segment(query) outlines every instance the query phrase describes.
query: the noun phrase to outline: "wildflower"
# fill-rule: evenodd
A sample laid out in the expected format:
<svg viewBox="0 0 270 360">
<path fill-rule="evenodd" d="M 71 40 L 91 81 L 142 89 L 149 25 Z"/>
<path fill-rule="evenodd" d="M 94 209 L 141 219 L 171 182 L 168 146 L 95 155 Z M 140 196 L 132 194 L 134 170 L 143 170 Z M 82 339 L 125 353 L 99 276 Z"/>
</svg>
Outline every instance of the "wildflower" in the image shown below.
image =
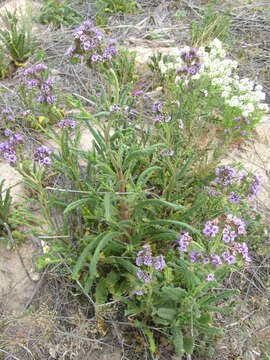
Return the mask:
<svg viewBox="0 0 270 360">
<path fill-rule="evenodd" d="M 206 279 L 206 281 L 211 282 L 209 281 L 213 281 L 215 277 L 214 278 L 214 274 L 210 273 L 210 275 L 209 273 Z"/>
<path fill-rule="evenodd" d="M 156 270 L 163 270 L 165 268 L 166 264 L 164 258 L 164 256 L 162 255 L 160 255 L 154 258 L 154 266 Z"/>
<path fill-rule="evenodd" d="M 147 283 L 149 283 L 151 280 L 152 279 L 150 275 L 149 274 L 145 274 L 144 277 L 144 281 Z"/>
<path fill-rule="evenodd" d="M 121 109 L 120 108 L 118 105 L 114 104 L 115 105 L 111 105 L 110 108 L 110 112 L 114 112 L 119 113 Z"/>
<path fill-rule="evenodd" d="M 217 220 L 212 220 L 214 221 L 209 221 L 205 223 L 205 226 L 203 232 L 206 236 L 214 237 L 218 234 L 219 230 L 219 227 L 217 225 Z"/>
<path fill-rule="evenodd" d="M 39 165 L 46 167 L 46 166 L 50 165 L 51 161 L 50 157 L 51 151 L 47 146 L 43 145 L 42 146 L 36 149 L 34 153 L 34 159 L 39 162 Z"/>
<path fill-rule="evenodd" d="M 167 151 L 163 150 L 161 150 L 160 153 L 160 155 L 165 156 L 173 156 L 174 155 L 174 151 L 172 150 Z"/>
<path fill-rule="evenodd" d="M 221 260 L 220 256 L 214 253 L 212 254 L 211 255 L 211 259 L 212 257 L 211 263 L 217 266 L 221 265 L 222 264 L 222 260 Z"/>
<path fill-rule="evenodd" d="M 237 204 L 239 203 L 241 199 L 239 195 L 237 193 L 233 192 L 231 192 L 229 197 L 229 201 L 233 202 L 233 203 Z"/>
<path fill-rule="evenodd" d="M 138 271 L 137 273 L 137 277 L 140 279 L 142 279 L 144 275 L 143 271 Z"/>
<path fill-rule="evenodd" d="M 143 292 L 141 290 L 137 290 L 139 291 L 136 291 L 136 295 L 141 296 L 143 295 Z"/>
<path fill-rule="evenodd" d="M 76 121 L 75 121 L 68 119 L 64 119 L 66 120 L 61 120 L 58 124 L 59 127 L 62 128 L 67 128 L 74 129 L 76 125 Z"/>
<path fill-rule="evenodd" d="M 179 245 L 182 252 L 188 252 L 188 247 L 191 241 L 192 241 L 192 237 L 190 236 L 188 232 L 186 232 L 182 235 L 181 236 L 179 242 L 178 240 L 178 245 Z"/>
<path fill-rule="evenodd" d="M 238 178 L 237 173 L 233 167 L 229 166 L 222 166 L 224 167 L 216 168 L 216 177 L 215 182 L 218 184 L 225 186 L 233 184 L 237 179 Z"/>
</svg>

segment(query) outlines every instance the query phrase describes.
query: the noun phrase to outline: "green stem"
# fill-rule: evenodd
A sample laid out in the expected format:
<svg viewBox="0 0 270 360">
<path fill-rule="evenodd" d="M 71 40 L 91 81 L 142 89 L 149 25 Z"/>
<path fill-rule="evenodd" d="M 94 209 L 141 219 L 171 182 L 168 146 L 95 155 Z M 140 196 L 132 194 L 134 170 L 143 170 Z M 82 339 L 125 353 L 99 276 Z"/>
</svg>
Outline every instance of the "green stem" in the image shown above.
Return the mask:
<svg viewBox="0 0 270 360">
<path fill-rule="evenodd" d="M 115 104 L 118 105 L 119 101 L 119 83 L 116 75 L 113 69 L 112 68 L 109 70 L 112 75 L 114 79 L 115 91 Z"/>
</svg>

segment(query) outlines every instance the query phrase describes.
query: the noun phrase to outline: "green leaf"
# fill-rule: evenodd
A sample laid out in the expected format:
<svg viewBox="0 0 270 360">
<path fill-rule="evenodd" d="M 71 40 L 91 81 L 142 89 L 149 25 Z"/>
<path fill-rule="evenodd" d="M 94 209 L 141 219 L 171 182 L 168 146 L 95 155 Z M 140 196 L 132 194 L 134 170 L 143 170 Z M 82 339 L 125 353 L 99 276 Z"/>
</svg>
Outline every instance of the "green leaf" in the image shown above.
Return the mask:
<svg viewBox="0 0 270 360">
<path fill-rule="evenodd" d="M 140 202 L 135 206 L 138 207 L 144 207 L 148 205 L 152 205 L 156 206 L 161 205 L 167 207 L 169 207 L 176 211 L 184 211 L 186 210 L 184 206 L 171 203 L 161 199 L 148 199 L 150 200 L 145 200 Z"/>
<path fill-rule="evenodd" d="M 212 321 L 212 317 L 210 313 L 202 313 L 200 317 L 199 316 L 198 321 L 202 324 L 206 324 L 204 325 L 211 323 Z"/>
<path fill-rule="evenodd" d="M 126 159 L 125 160 L 123 167 L 124 169 L 128 168 L 129 165 L 132 159 L 137 159 L 138 157 L 152 154 L 157 151 L 158 147 L 159 147 L 163 144 L 157 144 L 153 145 L 148 148 L 140 150 L 137 150 L 128 155 Z"/>
<path fill-rule="evenodd" d="M 95 237 L 97 238 L 91 239 L 91 241 L 84 249 L 80 255 L 73 269 L 73 271 L 72 278 L 76 280 L 81 269 L 83 267 L 90 252 L 97 244 L 99 240 L 99 237 Z"/>
<path fill-rule="evenodd" d="M 174 225 L 180 228 L 185 228 L 189 230 L 191 232 L 200 235 L 200 232 L 196 229 L 190 225 L 179 221 L 173 220 L 165 220 L 159 219 L 161 220 L 152 220 L 147 223 L 150 224 L 156 225 L 154 224 L 161 225 Z"/>
<path fill-rule="evenodd" d="M 147 336 L 152 354 L 154 354 L 156 350 L 156 347 L 153 334 L 149 328 L 143 328 L 144 332 Z"/>
<path fill-rule="evenodd" d="M 158 166 L 153 166 L 143 171 L 140 175 L 138 179 L 136 184 L 137 186 L 142 188 L 148 181 L 153 175 L 153 173 L 157 171 L 157 170 L 161 170 L 162 168 Z"/>
<path fill-rule="evenodd" d="M 221 336 L 223 335 L 223 331 L 220 329 L 216 327 L 214 327 L 206 326 L 202 325 L 196 321 L 196 326 L 198 330 L 202 333 L 206 335 L 217 336 Z"/>
<path fill-rule="evenodd" d="M 104 262 L 109 264 L 120 265 L 124 267 L 127 271 L 137 277 L 138 268 L 132 263 L 127 260 L 123 259 L 119 257 L 117 258 L 105 258 Z"/>
<path fill-rule="evenodd" d="M 74 209 L 75 209 L 79 206 L 88 202 L 89 200 L 89 198 L 82 198 L 84 199 L 75 200 L 77 201 L 73 202 L 67 206 L 65 210 L 64 209 L 64 214 L 66 214 Z"/>
<path fill-rule="evenodd" d="M 186 291 L 187 290 L 185 290 L 181 288 L 168 287 L 164 286 L 161 291 L 167 295 L 169 299 L 179 302 L 181 298 L 188 295 Z"/>
<path fill-rule="evenodd" d="M 159 308 L 157 311 L 157 315 L 161 318 L 166 320 L 173 321 L 175 318 L 177 314 L 177 310 L 172 308 Z"/>
<path fill-rule="evenodd" d="M 104 197 L 105 214 L 105 218 L 108 223 L 111 219 L 111 195 L 110 193 L 106 193 Z"/>
<path fill-rule="evenodd" d="M 176 355 L 181 357 L 184 353 L 183 338 L 182 331 L 178 328 L 174 326 L 172 329 L 172 341 L 175 349 Z"/>
<path fill-rule="evenodd" d="M 191 337 L 184 337 L 183 342 L 183 346 L 186 353 L 191 354 L 193 353 L 194 347 L 194 339 Z"/>
<path fill-rule="evenodd" d="M 95 278 L 97 274 L 97 265 L 100 253 L 103 249 L 108 243 L 110 241 L 115 237 L 119 236 L 121 234 L 118 232 L 111 232 L 107 233 L 103 233 L 103 237 L 101 241 L 100 239 L 98 246 L 96 248 L 91 261 L 89 269 L 90 277 L 88 287 L 91 288 L 92 283 Z"/>
<path fill-rule="evenodd" d="M 235 289 L 233 290 L 224 290 L 220 292 L 222 293 L 217 294 L 213 294 L 215 293 L 204 295 L 198 302 L 201 307 L 202 307 L 206 305 L 209 305 L 215 302 L 219 302 L 218 301 L 230 298 L 235 295 L 237 295 L 239 294 L 239 290 Z"/>
<path fill-rule="evenodd" d="M 105 279 L 100 279 L 96 287 L 95 296 L 95 303 L 97 304 L 101 304 L 106 303 L 108 294 L 108 292 L 106 284 Z"/>
</svg>

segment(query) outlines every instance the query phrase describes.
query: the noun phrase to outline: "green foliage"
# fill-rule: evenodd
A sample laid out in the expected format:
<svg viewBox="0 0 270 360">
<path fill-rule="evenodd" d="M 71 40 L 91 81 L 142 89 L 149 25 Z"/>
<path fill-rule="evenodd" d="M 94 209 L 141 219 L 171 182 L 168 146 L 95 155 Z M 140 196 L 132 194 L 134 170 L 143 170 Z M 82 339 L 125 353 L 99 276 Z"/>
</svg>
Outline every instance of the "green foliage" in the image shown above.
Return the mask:
<svg viewBox="0 0 270 360">
<path fill-rule="evenodd" d="M 98 0 L 97 7 L 103 11 L 109 13 L 133 13 L 137 10 L 137 6 L 136 1 L 132 0 L 131 1 L 121 0 Z"/>
<path fill-rule="evenodd" d="M 23 21 L 20 21 L 20 27 L 19 24 L 19 19 L 17 16 L 16 11 L 12 13 L 6 10 L 5 14 L 0 14 L 0 17 L 5 27 L 2 29 L 0 29 L 0 39 L 3 43 L 7 52 L 12 61 L 17 65 L 26 61 L 33 52 L 35 43 L 31 32 L 30 32 L 28 24 Z"/>
<path fill-rule="evenodd" d="M 9 72 L 10 64 L 11 62 L 6 55 L 2 46 L 0 46 L 0 80 L 1 80 L 7 77 Z"/>
<path fill-rule="evenodd" d="M 117 300 L 125 304 L 125 315 L 134 317 L 134 324 L 144 331 L 152 353 L 157 353 L 156 328 L 161 329 L 173 345 L 178 357 L 194 353 L 194 349 L 202 343 L 215 340 L 222 336 L 222 329 L 217 328 L 214 320 L 214 313 L 227 314 L 234 310 L 231 298 L 239 292 L 223 286 L 223 282 L 233 268 L 240 269 L 244 262 L 243 253 L 229 263 L 226 257 L 235 243 L 227 244 L 223 237 L 223 231 L 226 225 L 234 226 L 229 218 L 240 214 L 244 218 L 248 212 L 244 201 L 233 203 L 228 200 L 230 191 L 237 191 L 241 196 L 246 195 L 251 179 L 247 176 L 241 187 L 231 184 L 225 189 L 214 182 L 220 156 L 226 149 L 223 138 L 211 137 L 209 130 L 215 119 L 210 113 L 221 107 L 219 97 L 210 86 L 207 78 L 176 82 L 176 71 L 162 72 L 159 65 L 162 55 L 157 55 L 150 66 L 156 77 L 155 81 L 163 87 L 146 98 L 145 93 L 132 88 L 135 69 L 135 55 L 122 51 L 119 56 L 105 66 L 95 68 L 102 73 L 104 81 L 98 89 L 93 90 L 91 99 L 95 104 L 96 113 L 90 113 L 81 102 L 69 96 L 67 112 L 53 108 L 55 118 L 59 121 L 64 121 L 66 113 L 77 121 L 75 128 L 62 125 L 58 132 L 48 124 L 42 128 L 46 135 L 58 145 L 58 152 L 51 155 L 51 164 L 43 167 L 19 157 L 21 161 L 13 165 L 23 176 L 25 185 L 31 189 L 42 210 L 45 233 L 48 237 L 48 252 L 39 258 L 39 266 L 65 261 L 73 271 L 72 278 L 80 283 L 84 293 L 90 294 L 96 303 L 96 315 L 100 328 L 104 326 L 103 312 L 104 304 L 109 300 Z M 238 232 L 237 245 L 247 241 L 249 232 L 257 236 L 256 224 L 249 221 L 246 234 L 245 228 Z M 48 179 L 55 177 L 67 185 L 65 189 L 55 187 L 51 193 L 45 187 Z M 86 127 L 89 131 L 92 139 L 87 150 L 83 150 L 80 145 L 80 136 Z M 218 233 L 209 235 L 204 230 L 205 223 L 219 225 Z M 35 93 L 23 93 L 25 104 L 31 104 Z M 187 239 L 186 249 L 179 243 L 183 236 Z M 220 256 L 221 262 L 213 262 L 213 256 Z M 37 109 L 32 105 L 32 116 L 36 115 Z M 208 97 L 203 91 L 209 89 Z M 154 111 L 149 116 L 149 107 Z M 214 188 L 216 193 L 209 195 Z"/>
<path fill-rule="evenodd" d="M 136 78 L 136 71 L 135 67 L 136 51 L 130 51 L 127 49 L 122 49 L 119 49 L 117 55 L 112 60 L 112 68 L 116 74 L 117 77 L 119 81 L 119 84 L 120 88 L 121 88 L 127 84 L 134 81 Z"/>
<path fill-rule="evenodd" d="M 111 14 L 120 13 L 135 13 L 138 8 L 138 6 L 135 0 L 128 1 L 124 0 L 97 0 L 96 4 L 97 12 L 96 21 L 97 25 L 102 26 L 106 26 L 108 23 L 108 14 L 113 13 Z"/>
<path fill-rule="evenodd" d="M 12 206 L 12 198 L 10 194 L 10 188 L 4 189 L 5 180 L 2 180 L 0 184 L 0 238 L 6 245 L 8 249 L 11 249 L 13 245 L 10 239 L 7 235 L 6 227 L 5 229 L 4 224 L 5 223 L 8 225 L 11 231 L 14 241 L 21 241 L 24 239 L 25 235 L 31 227 L 34 227 L 29 223 L 35 224 L 36 220 L 20 202 Z M 20 226 L 27 226 L 28 230 L 23 232 L 20 230 Z"/>
<path fill-rule="evenodd" d="M 218 12 L 213 12 L 212 8 L 213 7 L 209 6 L 201 21 L 197 23 L 193 21 L 190 26 L 191 44 L 194 46 L 200 46 L 204 45 L 207 46 L 213 39 L 217 38 L 222 41 L 226 41 L 229 33 L 229 29 L 231 21 L 229 14 L 230 13 L 222 14 Z"/>
<path fill-rule="evenodd" d="M 202 242 L 199 228 L 206 219 L 215 216 L 217 210 L 206 197 L 198 198 L 198 193 L 203 191 L 204 182 L 209 183 L 208 177 L 201 176 L 198 183 L 194 182 L 198 151 L 183 134 L 178 131 L 178 108 L 173 106 L 172 99 L 168 99 L 171 117 L 171 121 L 157 124 L 154 129 L 145 124 L 140 110 L 135 121 L 129 121 L 126 107 L 142 109 L 144 100 L 138 96 L 135 101 L 129 86 L 121 88 L 115 72 L 111 69 L 106 75 L 108 81 L 107 92 L 102 85 L 100 95 L 92 98 L 99 107 L 95 116 L 88 113 L 81 103 L 70 98 L 69 105 L 73 108 L 77 107 L 80 111 L 74 136 L 70 136 L 70 130 L 64 127 L 60 135 L 48 126 L 46 133 L 60 145 L 60 154 L 53 157 L 53 169 L 61 176 L 65 176 L 79 192 L 71 193 L 55 192 L 48 197 L 42 188 L 42 178 L 46 177 L 46 169 L 41 169 L 25 182 L 37 191 L 43 205 L 44 217 L 54 230 L 57 230 L 49 210 L 57 208 L 63 215 L 63 227 L 61 234 L 70 234 L 70 229 L 65 225 L 81 211 L 81 220 L 73 224 L 73 237 L 76 241 L 76 246 L 70 251 L 72 243 L 56 242 L 52 244 L 50 253 L 46 255 L 50 264 L 59 261 L 59 252 L 73 268 L 73 279 L 80 280 L 86 294 L 95 289 L 95 300 L 97 304 L 105 303 L 109 297 L 123 301 L 126 306 L 126 315 L 136 316 L 136 324 L 143 329 L 148 339 L 151 350 L 154 354 L 157 348 L 154 334 L 149 326 L 154 323 L 157 327 L 161 326 L 174 346 L 178 356 L 192 353 L 196 342 L 203 333 L 208 339 L 223 335 L 221 331 L 212 325 L 212 312 L 226 313 L 233 310 L 231 306 L 219 308 L 219 302 L 235 295 L 236 291 L 211 291 L 226 275 L 228 271 L 226 265 L 216 271 L 212 265 L 211 270 L 216 272 L 216 281 L 210 283 L 205 280 L 209 270 L 197 264 L 193 265 L 179 252 L 172 249 L 182 231 L 188 231 L 194 238 L 193 247 L 204 253 L 208 247 Z M 151 280 L 149 283 L 142 283 L 137 276 L 138 268 L 135 264 L 136 254 L 144 243 L 149 243 L 156 254 L 162 253 L 166 258 L 167 266 L 162 272 L 150 267 Z M 83 121 L 93 136 L 92 149 L 86 152 L 78 149 L 81 131 L 79 126 Z M 81 173 L 79 160 L 87 161 L 85 174 Z M 164 150 L 174 149 L 174 154 L 169 156 L 162 155 Z M 97 315 L 102 324 L 102 312 L 100 308 Z M 219 211 L 226 211 L 225 207 L 219 202 Z M 208 201 L 208 214 L 202 213 Z M 192 182 L 193 194 L 189 191 Z M 123 293 L 129 293 L 128 298 L 124 297 Z M 138 291 L 142 291 L 142 295 L 136 295 Z M 81 230 L 74 230 L 81 225 Z M 117 112 L 113 109 L 117 105 Z"/>
<path fill-rule="evenodd" d="M 63 25 L 68 26 L 74 24 L 78 24 L 82 18 L 81 14 L 71 7 L 68 0 L 63 1 L 59 0 L 44 0 L 45 3 L 40 10 L 40 14 L 38 19 L 40 23 L 45 24 L 52 23 L 56 29 Z"/>
<path fill-rule="evenodd" d="M 12 198 L 10 194 L 10 188 L 6 189 L 5 192 L 5 196 L 4 193 L 3 188 L 5 180 L 2 180 L 0 184 L 0 225 L 1 233 L 3 232 L 4 228 L 3 229 L 3 224 L 8 222 L 9 218 L 11 214 L 11 204 Z"/>
</svg>

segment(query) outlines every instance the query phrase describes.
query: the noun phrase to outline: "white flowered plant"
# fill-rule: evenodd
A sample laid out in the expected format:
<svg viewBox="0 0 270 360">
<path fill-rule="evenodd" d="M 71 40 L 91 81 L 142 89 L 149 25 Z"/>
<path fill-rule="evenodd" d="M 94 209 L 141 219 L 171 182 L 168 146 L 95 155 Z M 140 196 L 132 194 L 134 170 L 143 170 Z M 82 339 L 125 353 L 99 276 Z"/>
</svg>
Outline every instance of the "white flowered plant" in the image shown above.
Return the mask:
<svg viewBox="0 0 270 360">
<path fill-rule="evenodd" d="M 201 47 L 197 50 L 187 46 L 179 50 L 177 55 L 175 49 L 170 57 L 162 59 L 159 63 L 160 71 L 165 74 L 173 70 L 175 71 L 175 83 L 184 83 L 187 87 L 191 80 L 207 79 L 210 86 L 208 90 L 216 92 L 224 101 L 224 105 L 231 108 L 240 115 L 247 117 L 261 118 L 268 110 L 268 105 L 262 102 L 265 100 L 265 94 L 262 90 L 262 85 L 257 85 L 251 80 L 247 78 L 240 79 L 236 72 L 239 65 L 237 61 L 230 59 L 226 57 L 226 52 L 223 47 L 221 41 L 215 39 L 206 47 Z"/>
</svg>

